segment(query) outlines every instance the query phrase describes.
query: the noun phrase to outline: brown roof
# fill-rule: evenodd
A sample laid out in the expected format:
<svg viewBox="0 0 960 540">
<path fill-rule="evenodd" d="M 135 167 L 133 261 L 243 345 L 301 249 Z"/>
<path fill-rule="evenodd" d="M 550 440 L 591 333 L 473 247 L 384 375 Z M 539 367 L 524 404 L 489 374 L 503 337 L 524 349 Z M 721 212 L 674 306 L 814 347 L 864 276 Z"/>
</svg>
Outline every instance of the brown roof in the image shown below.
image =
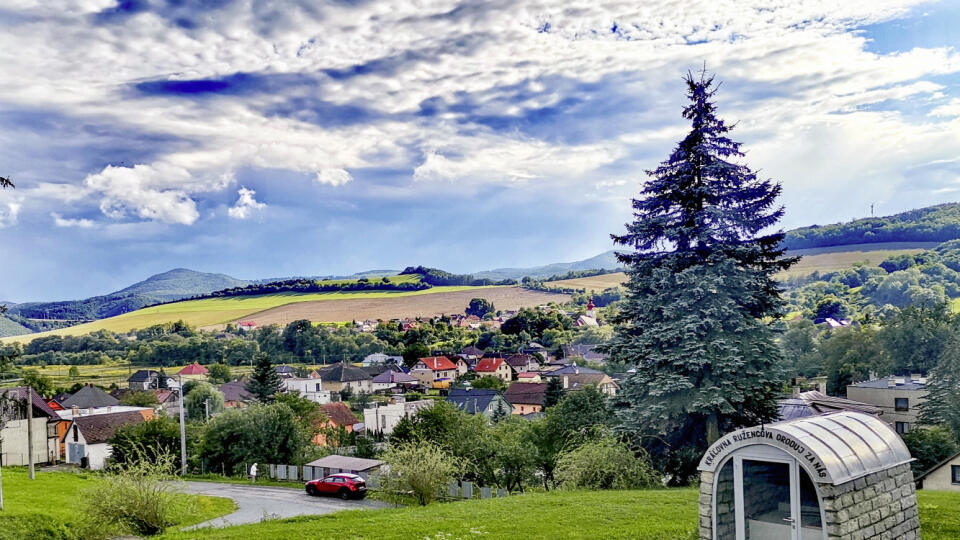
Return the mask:
<svg viewBox="0 0 960 540">
<path fill-rule="evenodd" d="M 345 403 L 341 402 L 323 404 L 321 407 L 333 424 L 339 426 L 353 425 L 360 422 Z"/>
<path fill-rule="evenodd" d="M 39 394 L 30 387 L 23 386 L 7 389 L 0 389 L 0 395 L 7 394 L 8 397 L 20 401 L 25 401 L 29 392 L 30 398 L 36 413 L 37 411 L 51 418 L 60 419 L 56 413 Z"/>
<path fill-rule="evenodd" d="M 233 381 L 222 384 L 219 389 L 223 393 L 225 401 L 230 402 L 243 402 L 252 400 L 254 398 L 253 394 L 246 390 L 245 383 L 240 381 Z"/>
<path fill-rule="evenodd" d="M 544 405 L 547 383 L 537 383 L 515 382 L 509 386 L 503 396 L 512 404 L 539 405 Z"/>
<path fill-rule="evenodd" d="M 121 426 L 138 424 L 146 421 L 140 411 L 126 411 L 114 413 L 100 414 L 74 417 L 73 422 L 79 429 L 88 445 L 107 442 Z M 69 436 L 69 429 L 65 437 Z"/>
</svg>

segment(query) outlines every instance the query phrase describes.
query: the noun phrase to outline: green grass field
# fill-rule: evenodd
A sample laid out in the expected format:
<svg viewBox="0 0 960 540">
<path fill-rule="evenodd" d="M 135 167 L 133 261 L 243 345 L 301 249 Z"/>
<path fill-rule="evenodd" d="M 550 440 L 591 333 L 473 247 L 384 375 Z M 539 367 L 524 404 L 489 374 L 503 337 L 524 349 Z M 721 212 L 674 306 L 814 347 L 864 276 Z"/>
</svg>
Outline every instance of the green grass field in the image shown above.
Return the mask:
<svg viewBox="0 0 960 540">
<path fill-rule="evenodd" d="M 24 368 L 35 370 L 41 374 L 50 377 L 55 386 L 69 387 L 75 383 L 90 383 L 106 387 L 113 383 L 122 388 L 128 387 L 126 382 L 130 375 L 140 369 L 147 369 L 158 370 L 159 366 L 142 366 L 132 365 L 125 363 L 111 362 L 106 364 L 96 365 L 80 365 L 76 366 L 79 373 L 78 377 L 69 377 L 69 370 L 71 366 L 66 365 L 28 366 Z M 248 365 L 241 366 L 230 366 L 231 373 L 235 378 L 248 374 L 252 371 L 252 367 Z M 174 375 L 186 366 L 178 365 L 163 368 L 166 373 Z M 17 383 L 10 381 L 3 386 L 12 386 Z"/>
<path fill-rule="evenodd" d="M 575 492 L 555 492 L 520 495 L 506 498 L 436 504 L 426 507 L 412 507 L 371 511 L 347 511 L 325 516 L 302 517 L 250 525 L 168 534 L 164 538 L 238 539 L 255 538 L 263 540 L 291 538 L 401 539 L 414 538 L 445 539 L 475 538 L 576 539 L 615 538 L 639 538 L 652 540 L 697 539 L 697 489 L 686 488 L 637 491 Z M 919 491 L 918 495 L 923 534 L 925 540 L 943 540 L 960 538 L 960 493 Z"/>
<path fill-rule="evenodd" d="M 283 293 L 264 295 L 191 300 L 149 307 L 122 315 L 53 331 L 3 338 L 2 342 L 27 342 L 46 335 L 82 335 L 101 330 L 107 330 L 120 333 L 157 324 L 182 320 L 196 327 L 210 326 L 237 320 L 265 310 L 294 303 L 339 300 L 413 297 L 446 292 L 453 292 L 485 288 L 466 286 L 440 286 L 418 291 L 356 291 L 317 293 Z"/>
<path fill-rule="evenodd" d="M 72 530 L 70 524 L 78 521 L 78 515 L 83 490 L 91 485 L 97 475 L 90 473 L 55 472 L 37 471 L 35 480 L 29 481 L 25 467 L 3 467 L 2 472 L 2 481 L 4 500 L 4 508 L 0 515 L 0 540 L 12 540 L 62 538 Z M 231 513 L 237 507 L 233 501 L 225 498 L 195 495 L 184 495 L 190 498 L 190 513 L 178 527 L 184 527 Z"/>
</svg>

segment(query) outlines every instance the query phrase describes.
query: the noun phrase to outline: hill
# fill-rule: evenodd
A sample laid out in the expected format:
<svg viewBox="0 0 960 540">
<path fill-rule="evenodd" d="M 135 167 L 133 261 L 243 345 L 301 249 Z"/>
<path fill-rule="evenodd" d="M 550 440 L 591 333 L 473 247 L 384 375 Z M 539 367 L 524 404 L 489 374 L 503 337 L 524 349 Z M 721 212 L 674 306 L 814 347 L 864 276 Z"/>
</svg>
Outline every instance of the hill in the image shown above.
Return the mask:
<svg viewBox="0 0 960 540">
<path fill-rule="evenodd" d="M 0 337 L 8 337 L 32 333 L 32 330 L 4 316 L 0 316 Z"/>
<path fill-rule="evenodd" d="M 520 279 L 527 277 L 542 279 L 576 270 L 595 270 L 599 269 L 610 270 L 618 268 L 622 265 L 617 261 L 613 249 L 590 258 L 578 261 L 563 263 L 554 263 L 541 266 L 521 268 L 503 268 L 474 272 L 473 276 L 479 279 L 488 279 L 496 281 L 508 279 Z"/>
<path fill-rule="evenodd" d="M 843 223 L 824 225 L 814 225 L 787 231 L 784 245 L 789 249 L 800 249 L 868 243 L 903 242 L 934 242 L 938 243 L 960 238 L 960 203 L 948 203 L 917 209 L 889 216 L 865 218 Z"/>
<path fill-rule="evenodd" d="M 250 282 L 219 274 L 204 273 L 181 268 L 155 275 L 135 284 L 115 292 L 81 300 L 50 302 L 32 302 L 13 305 L 9 309 L 9 313 L 29 319 L 48 319 L 70 321 L 87 321 L 111 317 L 140 309 L 153 304 L 195 296 L 230 287 L 244 286 Z"/>
</svg>

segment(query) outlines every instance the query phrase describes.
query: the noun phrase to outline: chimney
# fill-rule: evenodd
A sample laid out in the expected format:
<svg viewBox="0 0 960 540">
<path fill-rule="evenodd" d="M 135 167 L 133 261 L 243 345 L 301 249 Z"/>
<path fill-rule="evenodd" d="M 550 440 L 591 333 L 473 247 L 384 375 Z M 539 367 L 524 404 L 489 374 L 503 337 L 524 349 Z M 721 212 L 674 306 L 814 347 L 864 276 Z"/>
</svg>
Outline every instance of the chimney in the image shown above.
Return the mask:
<svg viewBox="0 0 960 540">
<path fill-rule="evenodd" d="M 78 406 L 74 405 L 71 410 L 73 416 L 75 417 L 80 415 L 80 411 Z"/>
<path fill-rule="evenodd" d="M 568 377 L 569 376 L 565 375 L 563 377 L 563 387 L 564 389 L 568 389 L 569 387 L 569 382 Z"/>
<path fill-rule="evenodd" d="M 887 382 L 888 382 L 888 388 L 895 388 L 897 384 L 896 379 L 892 378 L 889 378 Z"/>
</svg>

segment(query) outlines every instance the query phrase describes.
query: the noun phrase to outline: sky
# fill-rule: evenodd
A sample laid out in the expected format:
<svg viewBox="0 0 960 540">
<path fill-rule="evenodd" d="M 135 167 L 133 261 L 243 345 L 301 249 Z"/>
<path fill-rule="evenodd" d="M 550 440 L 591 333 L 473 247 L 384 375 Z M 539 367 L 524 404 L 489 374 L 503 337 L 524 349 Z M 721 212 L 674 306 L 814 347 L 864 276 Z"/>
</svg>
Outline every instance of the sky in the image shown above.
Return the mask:
<svg viewBox="0 0 960 540">
<path fill-rule="evenodd" d="M 583 259 L 612 248 L 609 234 L 621 232 L 648 170 L 664 159 L 688 128 L 680 114 L 684 99 L 683 74 L 705 67 L 723 82 L 717 95 L 720 117 L 737 124 L 732 136 L 745 144 L 746 164 L 783 184 L 784 228 L 868 217 L 872 203 L 878 216 L 960 199 L 960 48 L 954 28 L 960 27 L 960 2 L 908 0 L 630 0 L 418 0 L 414 2 L 216 0 L 5 0 L 0 7 L 0 168 L 17 186 L 0 194 L 0 301 L 72 299 L 107 293 L 171 268 L 184 267 L 249 279 L 295 275 L 327 275 L 422 264 L 459 272 Z"/>
</svg>

